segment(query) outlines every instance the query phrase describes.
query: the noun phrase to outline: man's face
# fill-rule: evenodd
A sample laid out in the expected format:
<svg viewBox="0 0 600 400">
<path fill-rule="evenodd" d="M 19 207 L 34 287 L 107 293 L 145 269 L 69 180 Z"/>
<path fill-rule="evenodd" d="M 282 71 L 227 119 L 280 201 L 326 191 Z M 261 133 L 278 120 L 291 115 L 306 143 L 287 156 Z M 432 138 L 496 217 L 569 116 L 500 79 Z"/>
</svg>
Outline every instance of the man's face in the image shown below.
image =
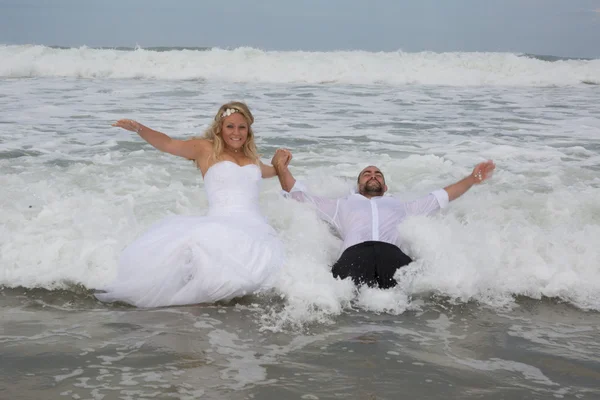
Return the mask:
<svg viewBox="0 0 600 400">
<path fill-rule="evenodd" d="M 360 172 L 358 179 L 358 192 L 362 195 L 366 197 L 371 197 L 382 196 L 387 190 L 384 177 L 381 171 L 377 167 L 373 166 L 369 166 L 364 169 Z"/>
</svg>

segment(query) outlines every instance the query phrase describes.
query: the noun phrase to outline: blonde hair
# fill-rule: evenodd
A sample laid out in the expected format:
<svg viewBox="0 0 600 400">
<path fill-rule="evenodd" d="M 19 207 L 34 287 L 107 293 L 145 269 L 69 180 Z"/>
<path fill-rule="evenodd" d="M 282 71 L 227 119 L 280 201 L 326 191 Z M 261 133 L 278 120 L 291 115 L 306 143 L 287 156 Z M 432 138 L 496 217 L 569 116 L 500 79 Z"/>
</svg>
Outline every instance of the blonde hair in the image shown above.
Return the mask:
<svg viewBox="0 0 600 400">
<path fill-rule="evenodd" d="M 242 148 L 244 155 L 249 158 L 254 162 L 258 164 L 260 159 L 260 156 L 257 151 L 254 137 L 254 133 L 251 126 L 254 122 L 254 118 L 247 105 L 241 102 L 229 102 L 221 106 L 215 115 L 213 123 L 210 126 L 205 132 L 203 138 L 204 138 L 212 142 L 212 146 L 213 152 L 211 156 L 215 158 L 215 160 L 220 160 L 225 146 L 224 141 L 221 134 L 224 117 L 223 114 L 227 109 L 233 109 L 243 116 L 248 125 L 248 136 Z M 198 160 L 194 161 L 198 164 Z"/>
</svg>

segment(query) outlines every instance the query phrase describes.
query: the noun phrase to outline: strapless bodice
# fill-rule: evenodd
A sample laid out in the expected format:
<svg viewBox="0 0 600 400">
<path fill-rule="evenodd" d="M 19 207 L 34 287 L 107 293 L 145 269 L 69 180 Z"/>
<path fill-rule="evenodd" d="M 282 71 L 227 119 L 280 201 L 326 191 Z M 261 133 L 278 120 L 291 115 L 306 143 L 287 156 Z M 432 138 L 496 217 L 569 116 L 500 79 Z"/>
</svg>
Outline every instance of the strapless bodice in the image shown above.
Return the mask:
<svg viewBox="0 0 600 400">
<path fill-rule="evenodd" d="M 251 164 L 242 166 L 230 161 L 220 161 L 209 168 L 204 177 L 204 182 L 209 204 L 209 215 L 229 215 L 241 213 L 247 213 L 260 215 L 259 202 L 259 196 L 261 177 L 261 171 L 257 164 Z"/>
</svg>

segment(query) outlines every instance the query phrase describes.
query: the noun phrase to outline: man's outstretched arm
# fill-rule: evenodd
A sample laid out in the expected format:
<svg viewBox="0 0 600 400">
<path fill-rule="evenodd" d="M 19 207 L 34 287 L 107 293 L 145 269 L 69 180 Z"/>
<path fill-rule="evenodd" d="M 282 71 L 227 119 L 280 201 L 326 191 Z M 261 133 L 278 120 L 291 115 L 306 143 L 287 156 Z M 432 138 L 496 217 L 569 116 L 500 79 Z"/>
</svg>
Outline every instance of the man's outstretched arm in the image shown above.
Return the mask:
<svg viewBox="0 0 600 400">
<path fill-rule="evenodd" d="M 445 208 L 448 204 L 448 202 L 454 200 L 462 195 L 466 192 L 474 185 L 482 183 L 490 177 L 496 165 L 491 161 L 487 161 L 477 165 L 469 176 L 457 182 L 442 189 L 435 190 L 427 196 L 407 203 L 400 203 L 407 215 L 428 215 L 441 208 Z"/>
<path fill-rule="evenodd" d="M 496 165 L 490 160 L 477 165 L 469 176 L 455 183 L 444 188 L 444 189 L 448 194 L 449 201 L 453 201 L 465 193 L 474 185 L 482 183 L 490 177 Z"/>
<path fill-rule="evenodd" d="M 290 161 L 291 161 L 292 156 L 290 151 L 285 149 L 278 149 L 275 153 L 272 160 L 272 164 L 274 167 L 281 185 L 282 189 L 287 192 L 290 192 L 294 186 L 296 182 L 296 180 L 291 173 L 288 167 Z"/>
<path fill-rule="evenodd" d="M 297 182 L 289 170 L 288 165 L 292 158 L 291 151 L 284 149 L 278 149 L 275 154 L 272 160 L 272 164 L 277 172 L 282 189 L 290 194 L 289 196 L 295 200 L 301 202 L 312 203 L 318 211 L 320 217 L 339 229 L 339 222 L 337 219 L 339 199 L 332 199 L 309 194 L 304 186 L 301 182 Z"/>
</svg>

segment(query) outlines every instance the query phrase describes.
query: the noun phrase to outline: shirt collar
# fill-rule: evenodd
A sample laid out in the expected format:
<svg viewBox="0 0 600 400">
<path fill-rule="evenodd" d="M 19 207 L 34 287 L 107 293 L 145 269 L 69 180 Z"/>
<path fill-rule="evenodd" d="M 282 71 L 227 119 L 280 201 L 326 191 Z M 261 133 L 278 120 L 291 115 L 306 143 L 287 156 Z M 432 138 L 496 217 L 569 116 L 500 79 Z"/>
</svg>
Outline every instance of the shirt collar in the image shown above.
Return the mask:
<svg viewBox="0 0 600 400">
<path fill-rule="evenodd" d="M 366 200 L 377 199 L 383 198 L 385 196 L 374 196 L 370 199 L 361 194 L 357 192 L 351 195 L 353 196 L 357 196 L 362 199 Z"/>
</svg>

